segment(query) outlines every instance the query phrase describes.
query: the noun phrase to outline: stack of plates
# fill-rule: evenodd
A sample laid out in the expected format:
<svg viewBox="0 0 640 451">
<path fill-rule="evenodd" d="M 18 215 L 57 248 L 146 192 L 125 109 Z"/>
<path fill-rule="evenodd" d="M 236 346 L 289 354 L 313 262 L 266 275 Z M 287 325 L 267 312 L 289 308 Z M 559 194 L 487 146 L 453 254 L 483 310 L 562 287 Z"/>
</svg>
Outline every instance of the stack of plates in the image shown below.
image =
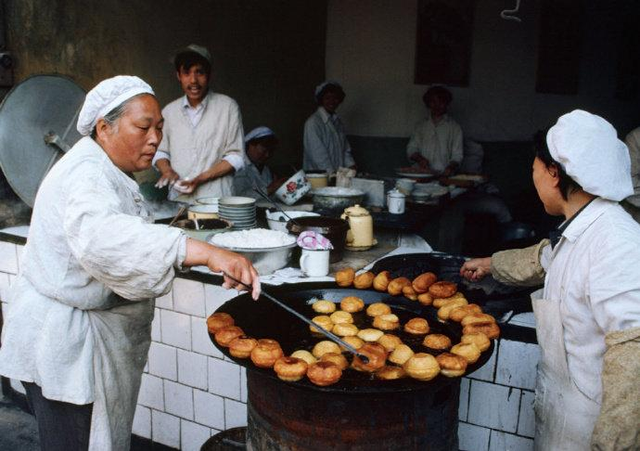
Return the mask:
<svg viewBox="0 0 640 451">
<path fill-rule="evenodd" d="M 238 230 L 251 229 L 257 227 L 256 218 L 256 200 L 252 198 L 246 197 L 230 196 L 232 197 L 224 197 L 219 199 L 218 209 L 220 218 L 227 220 L 233 223 L 233 227 L 232 230 Z"/>
</svg>

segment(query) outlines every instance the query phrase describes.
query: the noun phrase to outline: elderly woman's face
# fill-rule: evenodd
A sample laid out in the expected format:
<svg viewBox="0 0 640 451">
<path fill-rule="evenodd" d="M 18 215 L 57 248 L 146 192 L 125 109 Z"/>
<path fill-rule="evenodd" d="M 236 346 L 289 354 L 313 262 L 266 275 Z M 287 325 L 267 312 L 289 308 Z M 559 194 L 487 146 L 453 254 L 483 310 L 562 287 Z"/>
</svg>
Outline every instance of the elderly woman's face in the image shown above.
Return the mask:
<svg viewBox="0 0 640 451">
<path fill-rule="evenodd" d="M 162 139 L 162 129 L 164 121 L 159 105 L 155 97 L 150 95 L 144 95 L 133 98 L 127 105 L 124 114 L 111 126 L 103 122 L 98 122 L 98 141 L 108 154 L 116 166 L 126 172 L 133 172 L 147 169 L 151 166 L 152 160 Z"/>
</svg>

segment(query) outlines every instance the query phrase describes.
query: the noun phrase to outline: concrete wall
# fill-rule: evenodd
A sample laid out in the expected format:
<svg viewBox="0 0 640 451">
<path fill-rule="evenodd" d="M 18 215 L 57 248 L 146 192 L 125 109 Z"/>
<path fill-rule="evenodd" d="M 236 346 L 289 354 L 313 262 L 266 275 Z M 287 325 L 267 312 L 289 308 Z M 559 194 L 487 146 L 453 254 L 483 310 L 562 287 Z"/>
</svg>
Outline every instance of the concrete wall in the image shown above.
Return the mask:
<svg viewBox="0 0 640 451">
<path fill-rule="evenodd" d="M 235 98 L 240 105 L 246 131 L 258 125 L 267 125 L 273 128 L 281 138 L 281 152 L 274 158 L 275 162 L 301 162 L 301 137 L 304 120 L 315 108 L 312 94 L 314 86 L 324 78 L 326 7 L 326 0 L 271 0 L 267 2 L 247 0 L 213 0 L 188 3 L 175 0 L 136 1 L 122 0 L 97 1 L 48 0 L 3 0 L 5 5 L 7 37 L 7 47 L 17 57 L 16 83 L 32 74 L 57 72 L 69 76 L 85 89 L 89 89 L 102 79 L 119 74 L 136 74 L 152 84 L 163 106 L 181 94 L 171 62 L 174 51 L 193 42 L 209 47 L 214 60 L 213 89 Z"/>
<path fill-rule="evenodd" d="M 454 99 L 451 110 L 453 115 L 461 124 L 466 135 L 484 141 L 528 140 L 535 131 L 552 123 L 558 116 L 575 108 L 582 108 L 607 117 L 623 135 L 640 124 L 640 102 L 614 100 L 615 77 L 618 53 L 617 45 L 621 31 L 622 16 L 628 13 L 630 2 L 625 0 L 609 2 L 585 2 L 579 95 L 559 95 L 539 94 L 535 92 L 540 0 L 523 0 L 519 15 L 523 23 L 502 20 L 499 14 L 504 8 L 514 8 L 515 0 L 477 0 L 474 18 L 470 86 L 463 88 L 452 88 Z M 413 84 L 417 0 L 371 0 L 365 3 L 355 0 L 329 0 L 327 32 L 327 76 L 341 81 L 348 95 L 340 110 L 350 134 L 369 136 L 409 136 L 416 122 L 426 115 L 421 97 L 427 86 Z"/>
</svg>

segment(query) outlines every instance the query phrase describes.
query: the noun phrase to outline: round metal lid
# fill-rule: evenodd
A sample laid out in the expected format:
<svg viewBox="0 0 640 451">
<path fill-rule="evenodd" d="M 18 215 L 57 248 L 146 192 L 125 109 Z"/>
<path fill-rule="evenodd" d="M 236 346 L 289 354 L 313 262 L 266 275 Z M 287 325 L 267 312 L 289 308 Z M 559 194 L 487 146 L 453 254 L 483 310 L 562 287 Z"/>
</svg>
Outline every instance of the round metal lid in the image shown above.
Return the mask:
<svg viewBox="0 0 640 451">
<path fill-rule="evenodd" d="M 54 163 L 72 146 L 81 138 L 75 127 L 78 114 L 87 93 L 69 78 L 59 75 L 37 75 L 29 78 L 14 87 L 6 96 L 0 106 L 0 166 L 11 187 L 26 204 L 33 206 L 36 194 L 42 180 Z"/>
</svg>

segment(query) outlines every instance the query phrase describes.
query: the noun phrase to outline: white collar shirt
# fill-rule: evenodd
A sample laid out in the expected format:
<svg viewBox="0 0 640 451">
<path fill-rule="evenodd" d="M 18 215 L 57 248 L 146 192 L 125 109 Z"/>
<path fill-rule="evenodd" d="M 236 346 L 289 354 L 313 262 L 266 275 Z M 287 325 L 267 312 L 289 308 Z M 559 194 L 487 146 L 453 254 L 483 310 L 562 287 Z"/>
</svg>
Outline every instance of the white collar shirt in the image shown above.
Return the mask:
<svg viewBox="0 0 640 451">
<path fill-rule="evenodd" d="M 461 164 L 463 156 L 463 136 L 461 127 L 449 115 L 444 115 L 438 123 L 434 123 L 430 115 L 416 126 L 407 146 L 407 157 L 409 158 L 415 153 L 419 153 L 428 160 L 431 168 L 438 172 L 442 172 L 453 162 Z"/>
<path fill-rule="evenodd" d="M 346 136 L 342 122 L 337 114 L 329 114 L 322 106 L 305 121 L 303 143 L 304 148 L 303 165 L 304 170 L 322 170 L 333 174 L 340 167 L 350 167 L 355 165 L 350 146 Z"/>
</svg>

